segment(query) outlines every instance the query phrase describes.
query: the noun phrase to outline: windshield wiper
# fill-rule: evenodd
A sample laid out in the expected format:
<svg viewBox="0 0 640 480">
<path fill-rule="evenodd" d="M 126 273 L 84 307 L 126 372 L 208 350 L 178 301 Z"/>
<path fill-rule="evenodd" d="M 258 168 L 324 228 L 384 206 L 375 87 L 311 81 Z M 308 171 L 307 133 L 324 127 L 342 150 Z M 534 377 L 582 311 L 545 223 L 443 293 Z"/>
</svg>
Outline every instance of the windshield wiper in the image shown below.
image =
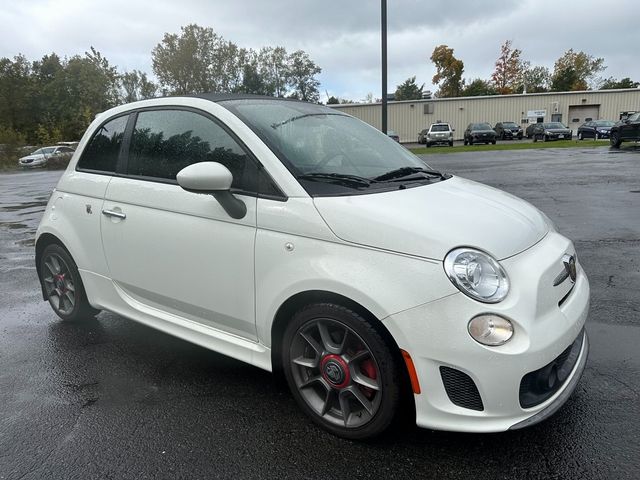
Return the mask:
<svg viewBox="0 0 640 480">
<path fill-rule="evenodd" d="M 334 183 L 346 185 L 347 184 L 358 186 L 365 186 L 367 187 L 376 180 L 371 180 L 366 178 L 354 175 L 335 173 L 311 172 L 295 177 L 299 179 L 314 181 L 329 181 Z"/>
<path fill-rule="evenodd" d="M 309 114 L 304 114 L 292 117 L 288 119 L 278 123 L 271 124 L 271 127 L 274 129 L 280 128 L 279 127 L 288 123 L 291 123 L 300 119 L 314 116 L 343 115 L 339 113 L 307 113 Z"/>
<path fill-rule="evenodd" d="M 432 177 L 436 177 L 444 180 L 445 179 L 450 177 L 440 172 L 432 170 L 425 169 L 421 167 L 401 167 L 394 170 L 392 170 L 376 177 L 372 180 L 379 181 L 385 181 L 395 179 L 401 179 L 408 176 L 419 173 Z"/>
</svg>

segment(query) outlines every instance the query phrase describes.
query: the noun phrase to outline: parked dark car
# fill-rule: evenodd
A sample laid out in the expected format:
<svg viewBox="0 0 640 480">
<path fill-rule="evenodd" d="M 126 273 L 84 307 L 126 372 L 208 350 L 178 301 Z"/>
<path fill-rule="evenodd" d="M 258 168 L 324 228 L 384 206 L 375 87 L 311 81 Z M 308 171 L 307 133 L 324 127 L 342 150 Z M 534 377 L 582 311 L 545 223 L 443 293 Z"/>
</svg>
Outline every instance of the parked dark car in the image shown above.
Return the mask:
<svg viewBox="0 0 640 480">
<path fill-rule="evenodd" d="M 558 140 L 571 140 L 573 135 L 572 130 L 560 122 L 546 122 L 542 123 L 535 123 L 532 131 L 533 141 L 536 142 L 539 140 L 547 141 Z"/>
<path fill-rule="evenodd" d="M 519 125 L 514 122 L 499 122 L 495 124 L 494 129 L 498 138 L 501 140 L 518 138 L 520 141 L 523 137 L 523 129 Z"/>
<path fill-rule="evenodd" d="M 625 119 L 618 122 L 611 128 L 610 135 L 610 139 L 611 145 L 615 148 L 619 148 L 621 143 L 624 141 L 640 141 L 640 112 L 637 112 Z"/>
<path fill-rule="evenodd" d="M 594 138 L 596 139 L 609 138 L 611 128 L 614 126 L 615 122 L 611 121 L 603 120 L 598 120 L 596 121 L 591 121 L 585 123 L 579 127 L 577 132 L 577 136 L 579 140 L 583 140 L 585 138 Z"/>
<path fill-rule="evenodd" d="M 488 123 L 470 123 L 464 133 L 464 145 L 478 143 L 483 143 L 487 144 L 489 143 L 496 144 L 496 133 Z"/>
<path fill-rule="evenodd" d="M 400 141 L 399 135 L 396 132 L 392 130 L 388 130 L 387 132 L 387 136 L 399 143 Z"/>
<path fill-rule="evenodd" d="M 526 127 L 525 132 L 525 134 L 528 139 L 532 138 L 534 129 L 540 123 L 531 123 Z"/>
</svg>

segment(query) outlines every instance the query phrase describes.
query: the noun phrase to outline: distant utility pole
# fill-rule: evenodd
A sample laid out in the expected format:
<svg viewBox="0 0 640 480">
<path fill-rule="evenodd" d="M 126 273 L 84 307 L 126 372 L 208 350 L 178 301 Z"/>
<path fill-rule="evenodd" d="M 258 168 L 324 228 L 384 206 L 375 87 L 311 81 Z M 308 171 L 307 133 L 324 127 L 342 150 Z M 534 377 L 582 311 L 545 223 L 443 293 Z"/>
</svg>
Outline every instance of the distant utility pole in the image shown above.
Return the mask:
<svg viewBox="0 0 640 480">
<path fill-rule="evenodd" d="M 382 128 L 382 132 L 386 134 L 387 132 L 387 0 L 381 0 L 381 25 L 382 69 L 382 122 L 381 120 Z"/>
</svg>

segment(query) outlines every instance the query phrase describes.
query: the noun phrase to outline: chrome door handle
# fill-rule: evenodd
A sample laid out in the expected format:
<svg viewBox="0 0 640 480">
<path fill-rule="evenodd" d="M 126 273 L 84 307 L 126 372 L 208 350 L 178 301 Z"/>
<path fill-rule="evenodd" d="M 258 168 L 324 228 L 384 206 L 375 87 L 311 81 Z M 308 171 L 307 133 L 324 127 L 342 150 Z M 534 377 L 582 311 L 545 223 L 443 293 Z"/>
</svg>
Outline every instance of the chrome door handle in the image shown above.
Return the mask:
<svg viewBox="0 0 640 480">
<path fill-rule="evenodd" d="M 122 212 L 117 212 L 117 211 L 102 209 L 102 214 L 106 216 L 116 217 L 122 219 L 126 219 L 126 214 Z"/>
</svg>

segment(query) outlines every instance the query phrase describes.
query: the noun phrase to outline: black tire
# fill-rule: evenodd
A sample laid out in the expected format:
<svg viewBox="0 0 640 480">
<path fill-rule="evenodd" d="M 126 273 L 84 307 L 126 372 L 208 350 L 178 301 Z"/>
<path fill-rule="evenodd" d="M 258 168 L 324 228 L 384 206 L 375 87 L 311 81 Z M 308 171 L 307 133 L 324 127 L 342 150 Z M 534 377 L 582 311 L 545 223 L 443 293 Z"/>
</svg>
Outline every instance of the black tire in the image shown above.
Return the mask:
<svg viewBox="0 0 640 480">
<path fill-rule="evenodd" d="M 584 141 L 584 137 L 583 132 L 579 131 L 577 136 L 578 140 L 582 141 L 583 139 Z"/>
<path fill-rule="evenodd" d="M 449 146 L 452 147 L 453 147 L 453 141 L 449 141 Z"/>
<path fill-rule="evenodd" d="M 286 379 L 293 396 L 300 407 L 317 425 L 338 436 L 353 440 L 369 439 L 381 434 L 391 425 L 399 410 L 401 397 L 403 373 L 389 346 L 371 323 L 357 313 L 345 307 L 329 303 L 319 303 L 306 306 L 294 314 L 284 333 L 282 342 L 282 363 Z M 380 387 L 377 391 L 369 389 L 354 381 L 351 374 L 341 376 L 341 380 L 352 382 L 346 387 L 332 385 L 329 380 L 330 373 L 327 360 L 327 356 L 345 358 L 369 358 L 375 367 L 374 382 Z M 351 393 L 355 389 L 365 395 L 374 413 L 365 414 L 364 405 L 355 401 L 356 396 Z M 316 366 L 302 365 L 292 362 L 303 358 L 308 361 L 307 352 L 312 352 Z M 324 325 L 332 343 L 326 344 L 319 330 L 313 330 L 317 324 Z M 327 345 L 341 345 L 342 350 L 336 354 L 329 354 Z M 352 354 L 346 346 L 347 330 L 350 341 L 358 345 Z M 345 397 L 350 399 L 345 401 L 351 405 L 345 421 L 343 403 Z M 359 413 L 351 410 L 354 405 L 363 407 Z M 304 354 L 300 354 L 301 343 L 307 349 Z M 308 342 L 308 337 L 315 338 L 315 346 Z M 316 399 L 316 394 L 323 406 L 309 400 Z M 360 425 L 347 426 L 352 420 Z M 341 327 L 346 335 L 340 339 Z M 368 356 L 361 357 L 361 351 L 366 351 Z M 348 372 L 352 370 L 354 364 L 349 365 Z M 331 369 L 336 366 L 335 360 Z"/>
<path fill-rule="evenodd" d="M 496 140 L 495 139 L 491 142 L 494 146 L 496 144 Z"/>
<path fill-rule="evenodd" d="M 466 138 L 463 140 L 464 147 L 465 146 L 467 146 L 468 142 Z"/>
<path fill-rule="evenodd" d="M 74 261 L 67 251 L 59 245 L 51 244 L 44 249 L 39 260 L 40 270 L 40 275 L 49 303 L 56 314 L 64 321 L 78 321 L 93 317 L 101 311 L 92 308 L 88 302 L 84 287 L 77 267 Z M 57 268 L 58 274 L 54 273 Z"/>
<path fill-rule="evenodd" d="M 547 142 L 549 141 L 549 137 L 545 134 L 543 137 L 543 142 Z"/>
<path fill-rule="evenodd" d="M 610 143 L 613 148 L 619 148 L 622 142 L 621 141 L 617 132 L 611 132 L 610 137 Z"/>
<path fill-rule="evenodd" d="M 473 145 L 474 143 L 472 138 L 469 138 L 468 143 L 469 141 L 469 145 Z"/>
<path fill-rule="evenodd" d="M 428 142 L 426 142 L 426 148 L 430 148 L 431 146 L 432 145 Z"/>
<path fill-rule="evenodd" d="M 521 134 L 520 134 L 517 136 L 518 140 L 522 140 L 523 139 L 523 135 Z"/>
<path fill-rule="evenodd" d="M 538 141 L 538 137 L 537 134 L 534 134 L 533 137 L 533 141 L 534 143 Z"/>
</svg>

